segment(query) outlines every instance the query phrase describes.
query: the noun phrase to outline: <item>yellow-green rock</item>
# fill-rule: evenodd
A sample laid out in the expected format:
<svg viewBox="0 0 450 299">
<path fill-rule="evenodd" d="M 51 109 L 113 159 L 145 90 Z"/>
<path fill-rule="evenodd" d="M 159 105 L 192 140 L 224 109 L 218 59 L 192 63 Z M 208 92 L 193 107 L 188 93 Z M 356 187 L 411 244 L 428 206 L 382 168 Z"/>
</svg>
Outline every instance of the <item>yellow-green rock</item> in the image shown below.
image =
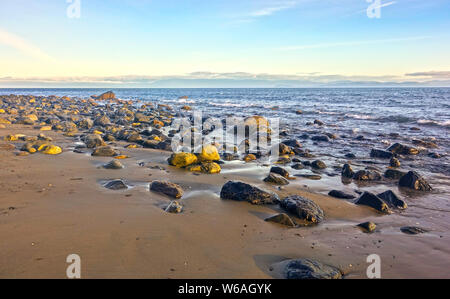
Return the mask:
<svg viewBox="0 0 450 299">
<path fill-rule="evenodd" d="M 58 146 L 53 145 L 49 145 L 45 147 L 43 151 L 44 154 L 53 155 L 57 155 L 61 153 L 62 153 L 62 149 Z"/>
<path fill-rule="evenodd" d="M 220 173 L 221 172 L 221 168 L 220 165 L 214 162 L 202 162 L 204 163 L 189 166 L 187 169 L 192 172 L 198 172 L 212 174 Z"/>
<path fill-rule="evenodd" d="M 220 157 L 217 148 L 213 145 L 204 145 L 201 152 L 199 155 L 199 160 L 202 161 L 216 161 L 220 160 Z"/>
<path fill-rule="evenodd" d="M 178 167 L 185 167 L 193 164 L 197 162 L 197 156 L 191 153 L 187 153 L 181 152 L 183 153 L 176 153 L 172 154 L 170 158 L 168 160 L 169 164 Z"/>
</svg>

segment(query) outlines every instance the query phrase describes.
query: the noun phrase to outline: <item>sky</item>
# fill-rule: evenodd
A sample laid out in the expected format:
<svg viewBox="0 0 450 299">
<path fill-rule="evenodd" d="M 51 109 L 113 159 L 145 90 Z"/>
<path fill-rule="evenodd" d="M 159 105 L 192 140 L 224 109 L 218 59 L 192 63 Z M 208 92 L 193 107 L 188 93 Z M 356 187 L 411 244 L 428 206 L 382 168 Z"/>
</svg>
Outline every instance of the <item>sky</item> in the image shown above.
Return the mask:
<svg viewBox="0 0 450 299">
<path fill-rule="evenodd" d="M 0 87 L 202 87 L 281 87 L 391 85 L 450 86 L 450 0 L 216 0 L 0 0 Z M 368 6 L 374 8 L 367 13 Z"/>
</svg>

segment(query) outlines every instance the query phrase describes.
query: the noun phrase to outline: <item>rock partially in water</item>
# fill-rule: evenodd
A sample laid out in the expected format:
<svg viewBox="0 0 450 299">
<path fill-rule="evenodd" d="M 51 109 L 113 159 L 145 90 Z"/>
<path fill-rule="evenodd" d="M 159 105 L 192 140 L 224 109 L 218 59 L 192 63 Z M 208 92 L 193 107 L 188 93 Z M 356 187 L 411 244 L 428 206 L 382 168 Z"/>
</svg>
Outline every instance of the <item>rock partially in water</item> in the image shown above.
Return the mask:
<svg viewBox="0 0 450 299">
<path fill-rule="evenodd" d="M 177 199 L 182 197 L 183 193 L 183 189 L 178 185 L 170 182 L 164 181 L 156 181 L 158 180 L 154 181 L 150 184 L 150 190 L 155 192 L 162 193 L 170 197 L 175 198 Z"/>
<path fill-rule="evenodd" d="M 328 136 L 326 135 L 316 135 L 311 137 L 311 140 L 321 142 L 329 142 L 330 140 Z"/>
<path fill-rule="evenodd" d="M 117 160 L 113 160 L 107 163 L 108 164 L 103 165 L 103 168 L 108 169 L 121 169 L 125 167 Z"/>
<path fill-rule="evenodd" d="M 202 147 L 202 150 L 198 157 L 200 161 L 208 161 L 208 162 L 212 161 L 216 161 L 220 160 L 220 157 L 217 148 L 213 145 L 206 145 Z"/>
<path fill-rule="evenodd" d="M 354 199 L 355 197 L 354 195 L 346 193 L 342 191 L 336 190 L 331 190 L 328 194 L 329 196 L 342 199 Z"/>
<path fill-rule="evenodd" d="M 407 174 L 400 178 L 399 182 L 399 186 L 415 190 L 422 191 L 430 191 L 433 189 L 432 188 L 425 179 L 420 176 L 417 172 L 413 171 L 409 171 Z"/>
<path fill-rule="evenodd" d="M 339 269 L 332 266 L 326 265 L 314 260 L 310 259 L 296 259 L 288 262 L 284 270 L 284 274 L 286 279 L 342 279 L 342 274 Z"/>
<path fill-rule="evenodd" d="M 288 146 L 292 148 L 298 148 L 302 147 L 302 145 L 298 140 L 294 139 L 289 139 L 291 140 L 286 140 L 281 143 L 286 144 L 284 145 Z"/>
<path fill-rule="evenodd" d="M 411 226 L 405 226 L 400 228 L 401 231 L 406 234 L 415 235 L 430 232 L 427 230 L 419 227 Z"/>
<path fill-rule="evenodd" d="M 274 173 L 270 173 L 264 180 L 265 182 L 274 184 L 279 185 L 288 185 L 289 183 L 289 181 L 285 178 L 279 175 Z"/>
<path fill-rule="evenodd" d="M 196 163 L 197 161 L 197 156 L 191 153 L 179 152 L 181 153 L 173 153 L 169 159 L 168 158 L 168 163 L 173 166 L 180 167 L 185 167 Z"/>
<path fill-rule="evenodd" d="M 242 201 L 246 201 L 255 204 L 274 204 L 279 202 L 279 198 L 277 194 L 267 192 L 249 184 L 239 181 L 229 181 L 222 187 L 220 195 L 221 199 L 228 200 Z"/>
<path fill-rule="evenodd" d="M 165 212 L 172 213 L 181 213 L 183 209 L 183 207 L 179 202 L 174 200 L 175 201 L 171 201 L 167 207 L 166 206 Z"/>
<path fill-rule="evenodd" d="M 386 150 L 395 154 L 408 155 L 416 155 L 420 152 L 415 148 L 398 143 L 396 143 L 392 145 Z"/>
<path fill-rule="evenodd" d="M 282 213 L 266 218 L 265 221 L 277 223 L 283 225 L 290 227 L 295 227 L 297 226 L 295 222 L 286 214 L 285 213 Z"/>
<path fill-rule="evenodd" d="M 387 169 L 384 174 L 384 178 L 385 177 L 389 179 L 399 179 L 406 174 L 406 173 L 399 170 L 393 169 Z"/>
<path fill-rule="evenodd" d="M 400 161 L 397 158 L 393 157 L 390 160 L 390 166 L 393 167 L 400 167 L 401 165 Z"/>
<path fill-rule="evenodd" d="M 300 196 L 294 195 L 295 196 L 290 196 L 283 199 L 280 204 L 281 207 L 288 212 L 293 214 L 299 218 L 303 220 L 309 224 L 317 224 L 321 222 L 324 218 L 324 213 L 322 209 L 314 202 L 306 198 Z"/>
<path fill-rule="evenodd" d="M 202 163 L 194 165 L 191 165 L 187 167 L 187 170 L 193 172 L 197 172 L 211 174 L 216 174 L 221 172 L 221 168 L 219 164 L 214 162 L 202 162 Z"/>
<path fill-rule="evenodd" d="M 92 156 L 101 156 L 108 157 L 117 156 L 119 153 L 111 147 L 109 146 L 104 146 L 100 147 L 97 147 L 92 154 Z"/>
<path fill-rule="evenodd" d="M 289 172 L 283 168 L 275 166 L 270 168 L 270 173 L 274 173 L 279 175 L 285 178 L 289 178 L 290 176 Z"/>
<path fill-rule="evenodd" d="M 297 163 L 291 166 L 293 169 L 299 170 L 304 169 L 304 165 L 301 163 Z"/>
<path fill-rule="evenodd" d="M 405 209 L 407 208 L 407 204 L 396 195 L 393 191 L 389 190 L 386 191 L 377 195 L 380 198 L 390 207 L 392 208 Z"/>
<path fill-rule="evenodd" d="M 311 167 L 317 169 L 323 169 L 327 168 L 326 164 L 322 161 L 320 160 L 316 160 L 311 163 Z"/>
<path fill-rule="evenodd" d="M 305 178 L 311 180 L 320 180 L 323 178 L 319 175 L 313 174 L 296 174 L 293 176 Z"/>
<path fill-rule="evenodd" d="M 391 211 L 386 203 L 380 198 L 372 193 L 368 192 L 364 192 L 356 201 L 355 204 L 360 205 L 365 205 L 373 208 L 380 212 L 389 214 Z"/>
<path fill-rule="evenodd" d="M 364 231 L 369 233 L 373 232 L 376 228 L 376 224 L 372 222 L 366 222 L 358 224 L 358 227 L 361 227 Z"/>
<path fill-rule="evenodd" d="M 341 172 L 342 177 L 349 178 L 353 178 L 354 174 L 355 174 L 351 166 L 349 165 L 351 164 L 344 164 L 344 165 Z"/>
<path fill-rule="evenodd" d="M 354 180 L 363 181 L 374 181 L 381 180 L 381 174 L 374 170 L 360 170 L 355 173 L 353 177 Z"/>
<path fill-rule="evenodd" d="M 372 149 L 370 155 L 370 157 L 374 158 L 387 159 L 391 159 L 393 157 L 393 153 L 391 152 L 378 149 Z"/>
<path fill-rule="evenodd" d="M 108 182 L 103 186 L 108 189 L 115 190 L 127 189 L 129 187 L 121 180 L 119 179 Z"/>
</svg>

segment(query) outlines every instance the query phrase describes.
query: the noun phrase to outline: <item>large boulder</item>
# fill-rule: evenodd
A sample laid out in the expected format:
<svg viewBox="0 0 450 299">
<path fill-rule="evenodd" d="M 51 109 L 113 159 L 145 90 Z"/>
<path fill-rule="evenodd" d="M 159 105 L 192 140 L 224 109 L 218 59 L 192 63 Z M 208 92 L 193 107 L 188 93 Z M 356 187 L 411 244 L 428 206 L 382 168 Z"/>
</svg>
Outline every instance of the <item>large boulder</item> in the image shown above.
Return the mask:
<svg viewBox="0 0 450 299">
<path fill-rule="evenodd" d="M 183 193 L 183 192 L 182 188 L 178 185 L 170 182 L 164 181 L 153 181 L 150 186 L 150 190 L 156 192 L 162 193 L 170 197 L 176 198 L 177 199 L 182 197 Z"/>
<path fill-rule="evenodd" d="M 360 205 L 365 205 L 373 208 L 380 212 L 389 214 L 391 211 L 386 203 L 380 198 L 372 193 L 368 192 L 364 192 L 356 201 L 355 204 Z"/>
<path fill-rule="evenodd" d="M 197 156 L 191 153 L 179 152 L 181 153 L 176 153 L 172 154 L 170 158 L 168 159 L 168 163 L 173 166 L 179 167 L 179 168 L 188 166 L 193 164 L 197 162 Z"/>
<path fill-rule="evenodd" d="M 116 98 L 115 93 L 111 91 L 107 91 L 107 92 L 100 94 L 102 95 L 96 96 L 92 96 L 97 100 L 111 100 Z"/>
<path fill-rule="evenodd" d="M 295 196 L 290 196 L 283 199 L 280 204 L 281 207 L 288 212 L 293 214 L 299 218 L 303 220 L 308 224 L 316 224 L 321 222 L 324 218 L 324 213 L 322 209 L 314 202 L 308 199 L 304 198 L 300 196 L 294 195 Z"/>
<path fill-rule="evenodd" d="M 295 259 L 297 260 L 292 260 L 287 263 L 284 269 L 284 274 L 286 279 L 342 279 L 342 274 L 340 270 L 332 266 L 326 265 L 314 260 L 310 259 Z"/>
<path fill-rule="evenodd" d="M 399 182 L 399 186 L 415 190 L 422 191 L 430 191 L 433 189 L 432 188 L 425 179 L 420 176 L 417 172 L 413 171 L 409 171 L 407 174 L 400 178 Z"/>
<path fill-rule="evenodd" d="M 237 181 L 229 181 L 222 187 L 220 195 L 221 199 L 228 200 L 242 201 L 246 201 L 255 204 L 274 204 L 279 202 L 279 198 L 277 194 L 267 192 L 249 184 L 243 182 Z"/>
</svg>

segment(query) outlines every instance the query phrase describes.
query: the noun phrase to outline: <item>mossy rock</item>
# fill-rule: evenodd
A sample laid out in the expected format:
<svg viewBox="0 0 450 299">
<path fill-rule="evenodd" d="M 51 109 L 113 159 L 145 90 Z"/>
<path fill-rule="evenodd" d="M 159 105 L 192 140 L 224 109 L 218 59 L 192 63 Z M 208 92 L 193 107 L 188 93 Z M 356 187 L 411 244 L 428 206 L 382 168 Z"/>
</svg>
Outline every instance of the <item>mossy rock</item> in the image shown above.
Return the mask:
<svg viewBox="0 0 450 299">
<path fill-rule="evenodd" d="M 176 153 L 172 154 L 170 158 L 168 159 L 168 163 L 173 166 L 179 167 L 180 168 L 188 166 L 194 164 L 198 161 L 197 156 L 191 153 L 186 153 L 182 152 L 180 153 Z"/>
</svg>

